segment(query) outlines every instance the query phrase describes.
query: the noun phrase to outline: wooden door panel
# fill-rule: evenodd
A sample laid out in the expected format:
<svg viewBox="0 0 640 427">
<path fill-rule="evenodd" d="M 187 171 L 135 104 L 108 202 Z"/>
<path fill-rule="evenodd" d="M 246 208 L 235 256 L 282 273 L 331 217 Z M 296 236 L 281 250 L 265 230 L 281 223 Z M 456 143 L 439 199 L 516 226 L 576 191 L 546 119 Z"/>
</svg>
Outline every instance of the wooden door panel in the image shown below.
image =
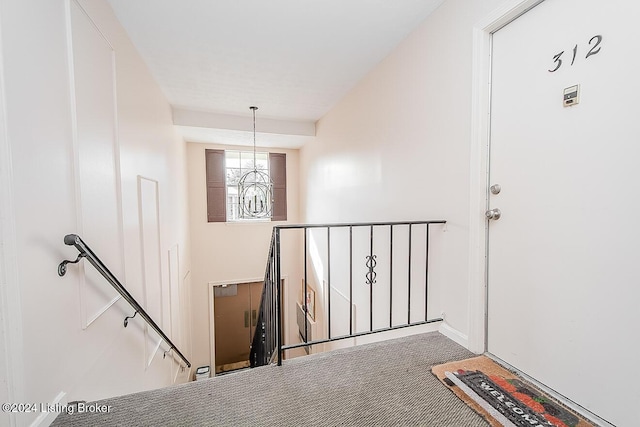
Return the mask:
<svg viewBox="0 0 640 427">
<path fill-rule="evenodd" d="M 217 366 L 248 360 L 249 356 L 250 324 L 250 287 L 244 284 L 228 285 L 225 293 L 225 288 L 217 288 L 217 294 L 214 298 L 215 328 L 215 347 L 216 351 L 215 362 Z"/>
</svg>

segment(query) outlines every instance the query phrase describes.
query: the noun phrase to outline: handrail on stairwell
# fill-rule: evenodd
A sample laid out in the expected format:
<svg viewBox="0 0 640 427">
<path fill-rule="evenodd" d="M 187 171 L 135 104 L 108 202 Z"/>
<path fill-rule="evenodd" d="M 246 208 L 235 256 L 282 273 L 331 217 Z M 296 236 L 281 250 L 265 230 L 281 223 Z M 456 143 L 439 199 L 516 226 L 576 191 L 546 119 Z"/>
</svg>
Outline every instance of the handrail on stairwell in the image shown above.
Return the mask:
<svg viewBox="0 0 640 427">
<path fill-rule="evenodd" d="M 67 264 L 79 262 L 82 258 L 86 258 L 94 267 L 135 310 L 135 315 L 124 318 L 124 326 L 126 327 L 129 319 L 139 314 L 151 327 L 170 347 L 168 351 L 174 350 L 175 352 L 190 369 L 192 365 L 143 308 L 102 262 L 82 239 L 77 234 L 69 234 L 64 237 L 64 244 L 71 246 L 75 246 L 79 253 L 78 257 L 73 261 L 65 260 L 60 263 L 58 267 L 58 272 L 59 276 L 64 276 L 67 269 Z"/>
</svg>

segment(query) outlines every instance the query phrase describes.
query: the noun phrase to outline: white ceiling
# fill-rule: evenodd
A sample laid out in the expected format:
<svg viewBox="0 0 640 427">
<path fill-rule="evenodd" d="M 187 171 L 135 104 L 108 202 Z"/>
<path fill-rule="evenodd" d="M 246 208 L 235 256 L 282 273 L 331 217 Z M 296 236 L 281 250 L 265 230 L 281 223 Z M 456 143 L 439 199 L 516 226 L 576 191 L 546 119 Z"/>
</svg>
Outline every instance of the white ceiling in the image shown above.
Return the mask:
<svg viewBox="0 0 640 427">
<path fill-rule="evenodd" d="M 257 116 L 258 128 L 261 117 L 285 121 L 317 121 L 325 114 L 369 71 L 386 56 L 444 0 L 109 0 L 109 2 L 173 107 L 187 110 L 250 117 L 249 105 L 259 106 Z M 201 127 L 198 132 L 200 142 L 230 143 L 223 136 L 205 137 L 207 127 Z M 246 131 L 253 126 L 249 118 Z"/>
</svg>

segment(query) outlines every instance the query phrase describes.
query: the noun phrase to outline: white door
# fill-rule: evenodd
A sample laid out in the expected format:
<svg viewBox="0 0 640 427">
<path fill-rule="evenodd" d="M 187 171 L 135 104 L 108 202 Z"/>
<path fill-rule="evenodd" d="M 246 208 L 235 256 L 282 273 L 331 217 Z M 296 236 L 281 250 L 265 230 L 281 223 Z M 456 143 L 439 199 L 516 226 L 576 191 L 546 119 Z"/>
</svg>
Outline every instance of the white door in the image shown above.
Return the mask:
<svg viewBox="0 0 640 427">
<path fill-rule="evenodd" d="M 490 183 L 502 186 L 498 194 L 489 194 L 490 209 L 500 208 L 502 216 L 489 224 L 488 289 L 488 351 L 602 418 L 618 426 L 640 426 L 640 172 L 640 1 L 547 0 L 493 34 Z M 579 98 L 568 107 L 563 106 L 565 89 L 579 84 Z"/>
</svg>

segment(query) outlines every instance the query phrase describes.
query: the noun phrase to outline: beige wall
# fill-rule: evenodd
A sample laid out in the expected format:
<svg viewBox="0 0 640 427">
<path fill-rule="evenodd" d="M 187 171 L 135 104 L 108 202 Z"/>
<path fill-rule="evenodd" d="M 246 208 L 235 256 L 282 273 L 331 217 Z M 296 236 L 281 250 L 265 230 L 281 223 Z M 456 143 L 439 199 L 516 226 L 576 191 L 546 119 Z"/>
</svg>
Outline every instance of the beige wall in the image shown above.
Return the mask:
<svg viewBox="0 0 640 427">
<path fill-rule="evenodd" d="M 210 282 L 240 282 L 264 277 L 271 235 L 273 226 L 284 222 L 224 223 L 207 223 L 206 197 L 205 149 L 214 149 L 251 150 L 251 147 L 226 146 L 196 143 L 187 143 L 187 157 L 189 176 L 189 216 L 191 233 L 193 336 L 194 362 L 195 366 L 208 365 L 212 363 L 210 335 L 213 322 L 210 318 Z M 268 151 L 287 153 L 287 195 L 288 223 L 297 223 L 299 219 L 299 184 L 298 150 L 270 149 Z M 293 244 L 283 244 L 283 255 L 288 259 L 297 254 Z M 293 263 L 291 267 L 283 266 L 282 276 L 300 276 L 294 270 L 300 267 Z"/>
<path fill-rule="evenodd" d="M 58 262 L 75 257 L 78 251 L 63 244 L 63 235 L 77 232 L 79 225 L 74 167 L 74 134 L 68 42 L 68 2 L 63 0 L 1 0 L 0 21 L 6 129 L 6 140 L 0 140 L 10 159 L 3 159 L 2 203 L 11 210 L 3 219 L 2 246 L 12 252 L 3 254 L 4 260 L 14 259 L 8 274 L 4 275 L 0 300 L 7 346 L 8 368 L 2 375 L 12 401 L 47 403 L 97 399 L 165 386 L 173 383 L 176 366 L 169 356 L 164 360 L 160 350 L 146 367 L 143 322 L 139 316 L 123 329 L 123 317 L 134 312 L 123 300 L 118 301 L 85 329 L 81 327 L 80 267 L 73 264 L 63 279 L 56 274 Z M 106 2 L 102 0 L 84 0 L 79 3 L 114 48 L 116 65 L 117 111 L 121 186 L 117 190 L 121 195 L 125 268 L 122 280 L 137 299 L 142 298 L 137 176 L 142 175 L 158 182 L 160 223 L 159 228 L 163 284 L 168 282 L 168 250 L 177 245 L 179 253 L 179 277 L 183 278 L 190 270 L 186 209 L 185 144 L 174 133 L 169 105 Z M 31 424 L 39 414 L 18 415 L 13 421 L 20 425 Z M 183 334 L 184 351 L 189 355 L 188 335 Z M 188 307 L 183 306 L 181 324 L 188 313 Z M 163 310 L 168 313 L 169 299 L 164 299 Z M 167 329 L 170 323 L 164 318 L 163 328 Z M 95 285 L 109 287 L 106 281 Z M 46 413 L 39 421 L 47 423 Z M 0 424 L 12 421 L 3 417 Z M 93 247 L 98 256 L 101 248 Z"/>
<path fill-rule="evenodd" d="M 303 221 L 313 222 L 378 221 L 444 219 L 448 221 L 446 233 L 441 232 L 441 276 L 447 279 L 440 283 L 439 310 L 445 312 L 447 323 L 463 335 L 469 332 L 469 226 L 472 57 L 473 25 L 503 2 L 499 0 L 448 0 L 355 87 L 346 97 L 318 122 L 316 139 L 301 148 L 301 169 L 306 171 L 301 180 L 301 211 Z"/>
</svg>

